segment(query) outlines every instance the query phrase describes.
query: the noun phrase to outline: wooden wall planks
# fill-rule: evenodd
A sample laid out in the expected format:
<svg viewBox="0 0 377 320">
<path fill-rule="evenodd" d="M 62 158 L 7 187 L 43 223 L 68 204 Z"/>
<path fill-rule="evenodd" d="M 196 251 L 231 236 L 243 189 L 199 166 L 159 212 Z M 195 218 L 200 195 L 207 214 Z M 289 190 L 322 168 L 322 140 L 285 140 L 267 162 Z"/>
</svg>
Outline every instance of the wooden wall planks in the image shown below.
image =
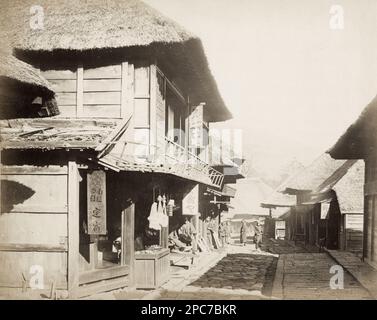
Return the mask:
<svg viewBox="0 0 377 320">
<path fill-rule="evenodd" d="M 7 195 L 6 199 L 2 199 L 2 213 L 0 217 L 0 286 L 15 287 L 22 287 L 23 275 L 28 279 L 34 274 L 30 272 L 32 266 L 41 266 L 43 270 L 43 277 L 45 285 L 49 286 L 55 280 L 58 288 L 67 289 L 67 238 L 68 234 L 67 219 L 67 167 L 54 166 L 48 167 L 20 166 L 3 166 L 1 175 L 2 195 Z"/>
</svg>

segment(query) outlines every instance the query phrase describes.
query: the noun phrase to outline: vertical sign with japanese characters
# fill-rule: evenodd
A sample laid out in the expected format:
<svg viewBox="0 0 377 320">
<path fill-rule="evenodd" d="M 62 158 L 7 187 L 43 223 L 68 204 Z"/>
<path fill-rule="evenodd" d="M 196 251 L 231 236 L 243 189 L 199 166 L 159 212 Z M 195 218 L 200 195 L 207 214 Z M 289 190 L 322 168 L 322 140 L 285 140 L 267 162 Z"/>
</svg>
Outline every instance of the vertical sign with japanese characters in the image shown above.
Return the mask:
<svg viewBox="0 0 377 320">
<path fill-rule="evenodd" d="M 107 234 L 106 221 L 106 175 L 104 171 L 96 170 L 87 174 L 87 190 L 88 194 L 87 198 L 88 216 L 88 234 L 97 235 L 102 235 Z"/>
</svg>

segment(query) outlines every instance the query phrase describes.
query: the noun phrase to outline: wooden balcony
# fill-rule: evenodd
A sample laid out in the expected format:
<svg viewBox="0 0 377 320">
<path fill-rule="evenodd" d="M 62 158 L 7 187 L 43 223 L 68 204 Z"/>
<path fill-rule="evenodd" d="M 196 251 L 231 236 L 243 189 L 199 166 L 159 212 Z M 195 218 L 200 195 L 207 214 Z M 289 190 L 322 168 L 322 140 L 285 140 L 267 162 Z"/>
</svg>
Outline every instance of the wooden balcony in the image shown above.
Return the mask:
<svg viewBox="0 0 377 320">
<path fill-rule="evenodd" d="M 165 137 L 165 160 L 167 163 L 175 166 L 176 170 L 181 171 L 187 175 L 191 175 L 198 179 L 203 180 L 207 180 L 209 184 L 219 188 L 222 186 L 224 175 L 220 172 L 213 168 L 207 163 L 191 152 L 186 148 L 170 140 L 169 138 Z"/>
</svg>

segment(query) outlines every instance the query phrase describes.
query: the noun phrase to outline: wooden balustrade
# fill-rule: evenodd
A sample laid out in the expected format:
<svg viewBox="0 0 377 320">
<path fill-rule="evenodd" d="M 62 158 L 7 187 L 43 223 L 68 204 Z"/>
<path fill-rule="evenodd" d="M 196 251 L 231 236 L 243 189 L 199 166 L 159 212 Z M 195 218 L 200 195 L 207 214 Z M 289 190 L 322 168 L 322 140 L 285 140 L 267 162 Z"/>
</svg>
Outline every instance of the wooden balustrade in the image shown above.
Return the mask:
<svg viewBox="0 0 377 320">
<path fill-rule="evenodd" d="M 183 165 L 184 170 L 187 172 L 193 171 L 210 179 L 213 185 L 220 188 L 223 182 L 224 175 L 220 172 L 211 167 L 210 165 L 201 159 L 196 155 L 189 151 L 184 147 L 172 141 L 166 137 L 165 139 L 166 143 L 166 147 L 165 151 L 166 161 L 174 165 Z"/>
</svg>

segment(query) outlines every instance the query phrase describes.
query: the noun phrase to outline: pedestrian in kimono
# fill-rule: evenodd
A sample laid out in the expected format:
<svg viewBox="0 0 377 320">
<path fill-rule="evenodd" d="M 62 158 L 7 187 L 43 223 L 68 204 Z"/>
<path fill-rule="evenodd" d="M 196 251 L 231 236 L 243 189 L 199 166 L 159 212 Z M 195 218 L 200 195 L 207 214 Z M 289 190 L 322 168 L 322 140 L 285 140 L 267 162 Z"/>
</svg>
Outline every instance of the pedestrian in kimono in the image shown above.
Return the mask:
<svg viewBox="0 0 377 320">
<path fill-rule="evenodd" d="M 229 244 L 230 244 L 231 240 L 231 226 L 230 221 L 227 221 L 226 224 L 226 243 Z"/>
<path fill-rule="evenodd" d="M 197 232 L 194 226 L 188 217 L 185 217 L 185 222 L 180 228 L 178 231 L 179 236 L 180 240 L 188 245 L 192 246 L 194 241 L 195 241 Z"/>
<path fill-rule="evenodd" d="M 246 220 L 242 220 L 240 232 L 240 241 L 241 245 L 245 246 L 247 241 L 247 225 Z"/>
<path fill-rule="evenodd" d="M 207 216 L 205 220 L 206 224 L 206 233 L 208 245 L 209 248 L 212 249 L 214 248 L 213 243 L 213 239 L 212 241 L 213 236 L 214 235 L 212 235 L 215 230 L 214 229 L 214 225 L 213 221 L 210 216 Z"/>
<path fill-rule="evenodd" d="M 226 224 L 225 222 L 221 222 L 219 226 L 219 235 L 221 242 L 222 247 L 225 247 L 226 243 Z"/>
<path fill-rule="evenodd" d="M 255 229 L 255 233 L 254 240 L 256 249 L 260 249 L 262 240 L 262 227 L 258 221 L 257 223 L 254 229 Z"/>
</svg>

